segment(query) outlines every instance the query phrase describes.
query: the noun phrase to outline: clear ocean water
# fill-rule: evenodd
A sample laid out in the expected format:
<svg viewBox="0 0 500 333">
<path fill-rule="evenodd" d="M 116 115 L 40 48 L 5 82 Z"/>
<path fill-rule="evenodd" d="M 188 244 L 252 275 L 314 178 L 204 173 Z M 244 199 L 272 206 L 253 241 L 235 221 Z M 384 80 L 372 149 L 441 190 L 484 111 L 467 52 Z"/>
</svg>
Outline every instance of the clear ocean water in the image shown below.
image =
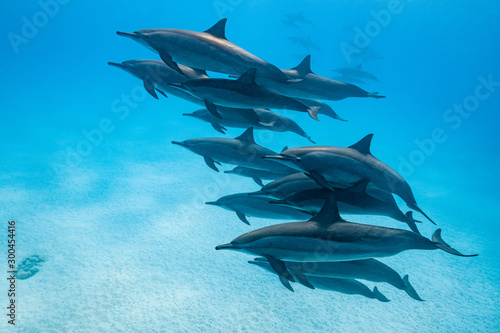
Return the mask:
<svg viewBox="0 0 500 333">
<path fill-rule="evenodd" d="M 180 1 L 30 1 L 2 3 L 0 80 L 0 210 L 1 332 L 304 332 L 500 332 L 499 183 L 498 177 L 500 80 L 499 5 L 496 1 L 309 1 L 194 0 Z M 170 143 L 191 138 L 223 136 L 208 124 L 182 115 L 200 107 L 172 96 L 156 100 L 147 94 L 138 79 L 106 64 L 110 61 L 119 62 L 131 59 L 159 59 L 157 55 L 138 44 L 114 34 L 117 30 L 130 32 L 147 28 L 174 28 L 202 31 L 227 16 L 227 39 L 281 68 L 295 67 L 307 53 L 312 55 L 314 73 L 334 78 L 333 68 L 361 65 L 380 80 L 358 85 L 368 91 L 381 92 L 387 99 L 353 98 L 328 103 L 347 123 L 324 117 L 318 123 L 302 113 L 286 112 L 320 145 L 347 146 L 373 132 L 372 153 L 402 174 L 411 185 L 420 206 L 437 222 L 446 241 L 465 253 L 480 253 L 476 258 L 459 258 L 440 251 L 409 251 L 380 260 L 407 275 L 425 302 L 414 301 L 401 291 L 383 283 L 377 285 L 391 303 L 297 286 L 293 294 L 284 288 L 275 276 L 246 263 L 253 256 L 213 248 L 246 232 L 281 221 L 250 218 L 251 227 L 240 222 L 234 213 L 204 203 L 228 194 L 259 190 L 251 179 L 214 172 L 205 165 L 201 157 Z M 8 324 L 7 221 L 16 220 L 16 255 L 18 261 L 36 254 L 45 259 L 34 276 L 17 282 L 15 327 Z M 306 139 L 291 133 L 257 132 L 256 142 L 273 150 L 311 145 Z M 346 216 L 352 221 L 402 228 L 401 224 L 383 216 Z M 284 15 L 302 13 L 312 24 L 298 22 L 296 27 L 283 24 Z M 84 134 L 103 126 L 108 130 L 91 144 Z M 428 238 L 437 227 L 426 221 L 418 227 Z M 310 48 L 291 42 L 290 36 L 311 38 Z M 359 54 L 349 54 L 344 47 L 358 43 Z M 391 13 L 381 25 L 376 20 L 382 10 Z M 236 137 L 243 129 L 230 129 L 225 137 Z"/>
</svg>

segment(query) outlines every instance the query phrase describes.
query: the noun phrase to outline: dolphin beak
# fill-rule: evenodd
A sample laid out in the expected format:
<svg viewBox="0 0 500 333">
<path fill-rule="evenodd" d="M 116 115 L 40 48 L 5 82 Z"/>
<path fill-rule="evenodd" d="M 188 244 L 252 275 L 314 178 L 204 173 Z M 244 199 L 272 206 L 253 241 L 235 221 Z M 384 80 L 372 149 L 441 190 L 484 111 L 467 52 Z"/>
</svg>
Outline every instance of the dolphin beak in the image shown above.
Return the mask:
<svg viewBox="0 0 500 333">
<path fill-rule="evenodd" d="M 130 33 L 117 31 L 116 34 L 120 36 L 126 37 L 134 39 L 138 38 L 138 36 L 134 33 Z"/>
<path fill-rule="evenodd" d="M 194 117 L 194 114 L 192 113 L 184 113 L 181 115 L 185 116 L 189 116 Z"/>
<path fill-rule="evenodd" d="M 184 147 L 188 147 L 187 146 L 184 142 L 173 141 L 170 143 Z"/>
<path fill-rule="evenodd" d="M 221 206 L 222 204 L 216 201 L 211 201 L 213 202 L 205 202 L 205 204 L 210 205 Z"/>
<path fill-rule="evenodd" d="M 122 69 L 124 69 L 127 67 L 121 63 L 109 62 L 108 61 L 108 65 Z"/>
<path fill-rule="evenodd" d="M 222 250 L 226 249 L 235 250 L 241 249 L 243 248 L 234 245 L 230 243 L 228 244 L 220 245 L 215 248 L 217 250 Z"/>
</svg>

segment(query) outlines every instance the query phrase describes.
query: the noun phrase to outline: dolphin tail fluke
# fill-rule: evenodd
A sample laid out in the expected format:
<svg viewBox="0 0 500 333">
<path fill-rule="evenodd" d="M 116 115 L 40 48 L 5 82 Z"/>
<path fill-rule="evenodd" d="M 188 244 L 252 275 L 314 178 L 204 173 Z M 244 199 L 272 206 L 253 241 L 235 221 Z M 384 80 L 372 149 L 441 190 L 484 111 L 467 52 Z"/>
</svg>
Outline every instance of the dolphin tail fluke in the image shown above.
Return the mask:
<svg viewBox="0 0 500 333">
<path fill-rule="evenodd" d="M 454 255 L 458 256 L 467 257 L 471 257 L 478 256 L 478 254 L 466 255 L 461 253 L 457 250 L 453 248 L 444 241 L 441 237 L 441 229 L 437 229 L 432 236 L 432 240 L 438 248 L 447 252 Z"/>
<path fill-rule="evenodd" d="M 406 274 L 403 278 L 403 282 L 405 286 L 405 289 L 404 289 L 407 294 L 414 299 L 420 301 L 424 301 L 418 294 L 409 281 L 409 276 L 407 275 Z"/>
<path fill-rule="evenodd" d="M 289 281 L 291 282 L 295 282 L 295 280 L 288 270 L 286 268 L 285 264 L 280 260 L 274 257 L 270 256 L 265 256 L 272 268 L 278 275 L 283 277 Z"/>
<path fill-rule="evenodd" d="M 225 244 L 216 246 L 215 250 L 237 250 L 241 249 L 241 248 L 237 246 L 230 243 L 229 244 Z"/>
<path fill-rule="evenodd" d="M 385 297 L 378 289 L 379 288 L 375 287 L 374 286 L 373 293 L 375 297 L 375 298 L 381 302 L 390 302 L 390 300 Z"/>
<path fill-rule="evenodd" d="M 253 181 L 258 185 L 262 187 L 264 187 L 264 185 L 262 181 L 259 177 L 252 177 Z"/>
<path fill-rule="evenodd" d="M 414 204 L 407 204 L 409 208 L 413 209 L 419 212 L 420 213 L 427 219 L 432 223 L 435 225 L 437 225 L 433 220 L 418 207 L 416 203 L 412 203 Z"/>
<path fill-rule="evenodd" d="M 418 234 L 420 234 L 420 233 L 415 223 L 416 221 L 413 217 L 413 212 L 409 211 L 405 214 L 406 218 L 406 222 L 410 229 L 414 232 Z"/>
<path fill-rule="evenodd" d="M 313 119 L 317 121 L 319 121 L 318 114 L 318 112 L 320 108 L 319 106 L 310 106 L 312 107 L 308 107 L 307 111 L 310 117 Z"/>
</svg>

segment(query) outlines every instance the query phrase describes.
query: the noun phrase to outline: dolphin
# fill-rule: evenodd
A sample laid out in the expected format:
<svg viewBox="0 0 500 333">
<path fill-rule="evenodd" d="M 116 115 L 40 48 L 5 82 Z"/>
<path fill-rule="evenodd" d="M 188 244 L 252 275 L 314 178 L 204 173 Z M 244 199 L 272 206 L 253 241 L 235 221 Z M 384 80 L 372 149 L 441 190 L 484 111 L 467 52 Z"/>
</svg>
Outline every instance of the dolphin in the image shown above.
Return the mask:
<svg viewBox="0 0 500 333">
<path fill-rule="evenodd" d="M 284 84 L 274 80 L 266 78 L 257 78 L 256 83 L 285 96 L 296 98 L 318 100 L 331 100 L 336 101 L 351 97 L 358 97 L 362 98 L 369 97 L 378 99 L 386 97 L 377 94 L 376 92 L 370 93 L 353 84 L 334 80 L 329 78 L 318 75 L 312 72 L 310 64 L 312 56 L 308 55 L 304 59 L 298 66 L 288 70 L 282 70 L 284 74 L 297 82 L 290 84 Z"/>
<path fill-rule="evenodd" d="M 366 84 L 366 82 L 361 79 L 357 78 L 349 77 L 344 75 L 340 75 L 332 78 L 333 80 L 340 81 L 353 84 Z"/>
<path fill-rule="evenodd" d="M 372 299 L 376 299 L 382 302 L 390 302 L 379 290 L 375 286 L 372 292 L 366 285 L 354 279 L 336 278 L 321 277 L 315 276 L 308 276 L 307 278 L 308 287 L 315 289 L 320 289 L 339 292 L 350 295 L 360 295 Z M 262 268 L 271 273 L 276 274 L 276 273 L 268 262 L 260 261 L 249 261 L 247 262 Z M 283 285 L 292 292 L 294 291 L 288 280 L 278 275 Z"/>
<path fill-rule="evenodd" d="M 186 140 L 182 142 L 172 141 L 172 143 L 183 147 L 199 155 L 203 156 L 206 163 L 210 168 L 218 172 L 216 165 L 222 163 L 236 165 L 265 170 L 276 173 L 288 174 L 295 173 L 295 170 L 274 161 L 266 161 L 260 157 L 269 154 L 275 154 L 274 152 L 257 144 L 254 139 L 252 126 L 242 134 L 234 139 L 222 138 L 202 138 Z"/>
<path fill-rule="evenodd" d="M 304 262 L 334 262 L 367 259 L 392 256 L 401 252 L 409 250 L 431 250 L 440 249 L 454 255 L 467 257 L 477 255 L 464 255 L 444 242 L 441 237 L 441 229 L 437 229 L 430 240 L 416 233 L 404 230 L 356 223 L 344 221 L 339 214 L 334 195 L 331 195 L 319 213 L 308 221 L 278 224 L 255 230 L 240 236 L 227 244 L 217 246 L 216 250 L 226 249 L 240 251 L 265 257 L 277 273 L 290 281 L 295 281 L 283 262 L 283 261 Z"/>
<path fill-rule="evenodd" d="M 419 301 L 423 301 L 409 281 L 409 276 L 405 275 L 403 278 L 393 269 L 387 265 L 375 259 L 366 259 L 362 260 L 358 260 L 342 262 L 316 262 L 308 263 L 284 262 L 288 271 L 297 274 L 303 274 L 310 282 L 312 277 L 325 278 L 348 279 L 360 279 L 375 282 L 387 283 L 400 290 L 404 291 L 412 298 Z M 248 263 L 257 263 L 262 262 L 270 267 L 267 258 L 259 257 Z M 289 280 L 283 279 L 287 282 Z"/>
<path fill-rule="evenodd" d="M 325 146 L 303 147 L 289 149 L 275 156 L 264 156 L 265 159 L 271 159 L 279 161 L 284 164 L 304 172 L 318 183 L 328 189 L 349 187 L 363 180 L 370 180 L 370 183 L 382 190 L 396 194 L 404 200 L 409 208 L 416 210 L 422 214 L 433 223 L 435 224 L 418 206 L 411 189 L 408 183 L 394 170 L 373 156 L 371 153 L 370 147 L 373 134 L 369 134 L 358 142 L 346 148 L 341 147 Z"/>
<path fill-rule="evenodd" d="M 283 177 L 283 174 L 275 173 L 264 170 L 250 168 L 238 166 L 233 169 L 224 171 L 224 173 L 238 175 L 251 178 L 253 179 L 255 183 L 262 187 L 264 186 L 262 179 L 263 180 L 275 180 Z"/>
<path fill-rule="evenodd" d="M 257 85 L 255 79 L 257 70 L 254 68 L 248 71 L 237 80 L 225 79 L 218 78 L 212 79 L 201 79 L 189 80 L 179 84 L 170 84 L 172 86 L 190 93 L 194 96 L 203 100 L 208 110 L 212 113 L 216 115 L 218 106 L 238 108 L 248 108 L 285 109 L 303 112 L 307 112 L 313 119 L 318 120 L 317 114 L 320 107 L 318 106 L 309 107 L 295 99 L 281 95 L 263 87 Z"/>
<path fill-rule="evenodd" d="M 155 60 L 147 60 L 137 59 L 125 61 L 121 63 L 108 62 L 109 65 L 122 69 L 143 81 L 144 87 L 153 97 L 159 99 L 155 90 L 166 96 L 165 92 L 199 105 L 205 106 L 203 100 L 195 97 L 191 94 L 177 88 L 173 88 L 170 84 L 179 84 L 191 79 L 205 79 L 209 78 L 205 71 L 188 67 L 183 65 L 178 65 L 181 73 L 166 65 L 163 61 Z M 222 107 L 222 105 L 214 115 L 216 117 L 221 118 L 220 113 L 232 114 L 239 113 L 242 118 L 255 124 L 265 126 L 260 120 L 256 112 L 251 109 L 237 109 Z M 332 116 L 330 110 L 323 105 L 317 104 L 320 108 L 319 112 Z"/>
<path fill-rule="evenodd" d="M 293 14 L 285 14 L 284 16 L 290 21 L 312 25 L 314 25 L 314 23 L 305 17 L 303 13 L 301 12 Z"/>
<path fill-rule="evenodd" d="M 193 101 L 194 98 L 190 95 L 168 86 L 168 83 L 181 83 L 191 79 L 196 79 L 209 78 L 204 71 L 191 68 L 183 65 L 179 65 L 181 72 L 179 72 L 166 65 L 161 61 L 157 60 L 141 59 L 133 59 L 121 63 L 109 62 L 107 63 L 111 66 L 119 68 L 129 73 L 143 81 L 143 85 L 150 95 L 157 99 L 158 99 L 156 91 L 166 96 L 165 91 L 177 96 L 183 98 Z"/>
<path fill-rule="evenodd" d="M 275 66 L 259 58 L 231 42 L 227 40 L 225 30 L 227 19 L 223 18 L 209 29 L 203 32 L 174 29 L 146 29 L 129 33 L 117 31 L 118 35 L 130 38 L 151 50 L 159 54 L 161 58 L 166 64 L 180 72 L 181 70 L 177 63 L 181 63 L 187 66 L 221 73 L 242 75 L 251 68 L 257 68 L 259 75 L 272 78 L 281 82 L 285 82 L 289 79 Z"/>
<path fill-rule="evenodd" d="M 303 36 L 299 37 L 293 36 L 289 36 L 288 38 L 293 44 L 298 45 L 304 48 L 309 51 L 313 50 L 322 51 L 320 47 L 318 45 L 311 41 L 311 37 L 309 36 L 305 37 Z"/>
<path fill-rule="evenodd" d="M 401 222 L 406 223 L 413 232 L 419 233 L 418 229 L 415 222 L 420 222 L 413 219 L 413 215 L 411 211 L 406 214 L 402 213 L 394 199 L 393 195 L 376 188 L 367 189 L 368 181 L 361 181 L 361 182 L 347 189 L 335 189 L 334 193 L 337 200 L 339 210 L 341 213 L 361 215 L 378 215 L 387 216 Z M 302 191 L 290 195 L 280 200 L 271 201 L 271 203 L 294 207 L 317 213 L 324 204 L 328 197 L 332 192 L 327 189 L 322 188 Z M 372 193 L 375 192 L 375 196 L 368 194 L 368 191 Z"/>
<path fill-rule="evenodd" d="M 374 81 L 378 81 L 378 80 L 376 76 L 368 72 L 364 71 L 361 64 L 360 64 L 355 67 L 346 67 L 334 69 L 334 71 L 335 71 L 347 77 L 363 79 L 369 79 Z"/>
<path fill-rule="evenodd" d="M 288 27 L 297 28 L 297 29 L 300 28 L 294 21 L 289 19 L 290 18 L 285 18 L 287 19 L 282 19 L 281 21 L 284 26 Z"/>
<path fill-rule="evenodd" d="M 289 131 L 306 138 L 313 143 L 315 143 L 296 122 L 289 118 L 266 109 L 253 109 L 257 116 L 258 117 L 248 117 L 252 114 L 246 110 L 226 108 L 221 113 L 222 119 L 217 118 L 206 109 L 201 109 L 191 113 L 184 113 L 183 115 L 202 120 L 211 124 L 214 129 L 225 135 L 226 127 L 243 128 L 254 127 L 254 129 L 268 130 L 278 132 L 284 132 Z"/>
<path fill-rule="evenodd" d="M 206 202 L 207 205 L 214 205 L 235 212 L 241 221 L 249 225 L 251 225 L 246 218 L 246 216 L 271 219 L 283 219 L 288 220 L 309 218 L 312 214 L 308 212 L 290 207 L 275 205 L 269 203 L 269 197 L 249 196 L 245 193 L 241 193 L 225 196 L 220 198 L 216 201 Z"/>
</svg>

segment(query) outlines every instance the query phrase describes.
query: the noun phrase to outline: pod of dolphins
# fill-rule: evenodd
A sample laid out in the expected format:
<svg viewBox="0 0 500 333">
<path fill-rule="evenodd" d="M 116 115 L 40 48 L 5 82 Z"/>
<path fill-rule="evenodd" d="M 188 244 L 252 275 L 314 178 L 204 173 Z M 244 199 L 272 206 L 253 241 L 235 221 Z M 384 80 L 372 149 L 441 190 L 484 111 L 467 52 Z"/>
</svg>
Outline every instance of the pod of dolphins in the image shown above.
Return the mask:
<svg viewBox="0 0 500 333">
<path fill-rule="evenodd" d="M 287 289 L 294 291 L 290 282 L 296 282 L 310 289 L 324 289 L 352 295 L 360 295 L 383 302 L 389 301 L 376 287 L 372 290 L 357 279 L 390 284 L 416 300 L 423 301 L 408 280 L 408 275 L 402 277 L 390 267 L 375 259 L 394 255 L 407 250 L 441 250 L 457 256 L 470 257 L 449 246 L 441 237 L 441 229 L 437 229 L 430 240 L 421 235 L 412 211 L 402 212 L 395 201 L 394 194 L 403 199 L 409 208 L 416 211 L 435 224 L 420 208 L 408 183 L 394 170 L 371 154 L 372 133 L 349 147 L 311 146 L 284 149 L 278 153 L 257 144 L 254 138 L 254 129 L 296 133 L 314 143 L 296 122 L 268 109 L 284 109 L 308 113 L 311 118 L 318 120 L 318 113 L 345 122 L 324 100 L 339 100 L 350 97 L 385 98 L 377 93 L 369 93 L 354 85 L 334 80 L 314 74 L 310 69 L 311 57 L 307 56 L 296 68 L 282 70 L 229 41 L 226 37 L 226 19 L 222 19 L 209 29 L 203 32 L 173 29 L 144 29 L 132 33 L 116 32 L 120 36 L 128 37 L 158 54 L 162 60 L 132 60 L 108 64 L 122 69 L 140 79 L 149 94 L 158 100 L 158 93 L 166 97 L 171 94 L 206 108 L 183 114 L 210 123 L 216 131 L 225 134 L 227 127 L 247 129 L 235 139 L 211 137 L 171 142 L 202 156 L 207 166 L 217 172 L 222 164 L 234 165 L 234 169 L 223 172 L 251 178 L 262 188 L 255 192 L 228 195 L 206 204 L 218 206 L 234 212 L 241 221 L 249 225 L 248 217 L 302 221 L 277 224 L 258 229 L 244 234 L 225 244 L 217 246 L 216 250 L 235 250 L 258 256 L 250 263 L 276 275 Z M 389 217 L 406 224 L 411 231 L 344 221 L 340 214 L 377 215 Z M 206 71 L 228 74 L 230 78 L 210 78 Z M 350 75 L 346 69 L 338 69 L 339 74 Z"/>
</svg>

